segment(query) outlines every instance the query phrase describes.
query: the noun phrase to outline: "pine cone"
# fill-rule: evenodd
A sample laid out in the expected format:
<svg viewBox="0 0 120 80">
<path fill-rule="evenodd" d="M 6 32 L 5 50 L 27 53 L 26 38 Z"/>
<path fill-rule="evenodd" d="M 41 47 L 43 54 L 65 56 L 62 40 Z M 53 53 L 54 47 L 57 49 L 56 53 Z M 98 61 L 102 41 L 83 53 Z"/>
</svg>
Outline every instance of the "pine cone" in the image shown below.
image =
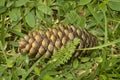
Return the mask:
<svg viewBox="0 0 120 80">
<path fill-rule="evenodd" d="M 48 29 L 43 31 L 41 30 L 36 31 L 32 32 L 25 36 L 24 37 L 23 39 L 20 39 L 19 44 L 19 51 L 23 53 L 30 53 L 27 55 L 32 56 L 36 57 L 34 58 L 36 59 L 43 55 L 44 53 L 45 57 L 45 58 L 49 58 L 52 54 L 53 53 L 59 49 L 65 46 L 67 42 L 69 42 L 74 39 L 77 38 L 81 39 L 80 40 L 80 42 L 78 46 L 75 47 L 80 48 L 86 48 L 95 46 L 97 43 L 97 38 L 86 30 L 84 29 L 80 29 L 73 26 L 68 26 L 58 25 L 57 28 L 48 28 Z M 84 54 L 89 52 L 88 50 L 84 51 L 78 50 L 80 51 L 76 51 L 75 56 L 80 54 Z"/>
</svg>

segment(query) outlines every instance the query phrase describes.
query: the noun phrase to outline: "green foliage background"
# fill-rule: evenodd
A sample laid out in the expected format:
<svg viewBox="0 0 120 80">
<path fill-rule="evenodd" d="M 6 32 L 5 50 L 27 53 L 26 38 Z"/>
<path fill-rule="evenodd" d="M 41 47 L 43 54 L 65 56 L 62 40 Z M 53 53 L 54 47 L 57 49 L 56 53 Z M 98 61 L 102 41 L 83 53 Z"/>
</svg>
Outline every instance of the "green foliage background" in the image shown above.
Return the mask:
<svg viewBox="0 0 120 80">
<path fill-rule="evenodd" d="M 120 80 L 120 65 L 119 67 L 120 61 L 120 16 L 120 0 L 0 0 L 0 80 Z M 43 29 L 47 27 L 51 27 L 51 26 L 61 22 L 65 24 L 73 25 L 80 28 L 86 28 L 92 33 L 97 36 L 98 40 L 98 46 L 91 48 L 86 49 L 89 50 L 94 50 L 90 55 L 82 56 L 69 60 L 71 57 L 75 49 L 75 46 L 78 44 L 79 40 L 77 39 L 69 44 L 63 49 L 61 49 L 57 52 L 58 54 L 53 55 L 51 59 L 46 62 L 42 56 L 38 61 L 34 61 L 31 59 L 26 55 L 22 55 L 17 51 L 19 37 L 20 38 L 24 36 L 24 35 L 33 30 L 39 29 Z"/>
</svg>

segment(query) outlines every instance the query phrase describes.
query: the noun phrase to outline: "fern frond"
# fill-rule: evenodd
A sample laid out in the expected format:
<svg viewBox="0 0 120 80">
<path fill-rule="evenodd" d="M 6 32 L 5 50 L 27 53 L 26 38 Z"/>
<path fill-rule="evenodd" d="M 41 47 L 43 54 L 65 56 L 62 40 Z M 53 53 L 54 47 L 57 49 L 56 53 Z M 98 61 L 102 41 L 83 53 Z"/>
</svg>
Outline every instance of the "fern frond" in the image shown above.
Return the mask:
<svg viewBox="0 0 120 80">
<path fill-rule="evenodd" d="M 53 55 L 46 66 L 45 66 L 44 70 L 40 73 L 43 74 L 48 72 L 48 71 L 56 68 L 62 64 L 66 63 L 72 56 L 75 51 L 76 47 L 80 41 L 79 39 L 75 38 L 74 40 L 69 43 L 63 48 L 62 48 L 57 52 L 53 54 Z"/>
<path fill-rule="evenodd" d="M 66 45 L 65 48 L 61 48 L 58 52 L 55 53 L 49 61 L 48 64 L 52 64 L 53 66 L 53 68 L 55 68 L 61 65 L 62 64 L 63 64 L 69 60 L 72 56 L 75 51 L 76 47 L 78 44 L 80 40 L 76 38 L 77 39 L 75 39 Z M 54 62 L 54 66 L 53 64 Z"/>
</svg>

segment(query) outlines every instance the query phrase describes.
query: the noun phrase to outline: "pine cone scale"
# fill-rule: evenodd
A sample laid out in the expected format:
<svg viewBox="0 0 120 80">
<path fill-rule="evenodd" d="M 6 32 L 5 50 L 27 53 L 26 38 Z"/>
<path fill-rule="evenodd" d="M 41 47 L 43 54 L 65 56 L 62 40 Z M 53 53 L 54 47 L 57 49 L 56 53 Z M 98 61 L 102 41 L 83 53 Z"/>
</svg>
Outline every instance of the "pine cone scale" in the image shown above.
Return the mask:
<svg viewBox="0 0 120 80">
<path fill-rule="evenodd" d="M 44 54 L 46 59 L 47 58 L 50 57 L 52 54 L 53 53 L 62 47 L 64 47 L 66 44 L 67 43 L 76 38 L 79 38 L 80 39 L 80 43 L 77 48 L 86 48 L 95 46 L 97 44 L 97 40 L 95 36 L 90 33 L 86 30 L 77 28 L 73 26 L 69 26 L 65 27 L 67 26 L 58 25 L 58 27 L 56 28 L 49 28 L 48 30 L 44 31 L 41 30 L 32 32 L 27 35 L 22 39 L 20 39 L 19 44 L 19 48 L 20 52 L 25 53 L 30 53 L 27 55 L 31 56 L 35 56 L 33 57 L 38 58 Z M 77 51 L 81 53 L 86 53 L 90 51 Z M 78 55 L 78 54 L 79 53 L 75 54 Z"/>
</svg>

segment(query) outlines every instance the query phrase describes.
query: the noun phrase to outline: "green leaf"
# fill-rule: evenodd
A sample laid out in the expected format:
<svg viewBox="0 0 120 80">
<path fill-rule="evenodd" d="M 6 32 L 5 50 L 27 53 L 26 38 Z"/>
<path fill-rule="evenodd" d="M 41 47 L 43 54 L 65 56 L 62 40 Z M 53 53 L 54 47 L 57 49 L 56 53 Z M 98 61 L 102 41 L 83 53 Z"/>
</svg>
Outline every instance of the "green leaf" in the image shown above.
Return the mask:
<svg viewBox="0 0 120 80">
<path fill-rule="evenodd" d="M 26 80 L 25 79 L 32 71 L 33 69 L 34 71 L 34 67 L 38 65 L 37 64 L 44 58 L 42 57 L 38 59 L 32 66 L 26 73 L 24 76 L 23 78 L 22 76 L 22 80 Z M 42 77 L 43 77 L 43 76 L 42 75 Z"/>
<path fill-rule="evenodd" d="M 53 13 L 51 8 L 45 5 L 40 4 L 42 5 L 38 6 L 38 10 L 44 13 L 45 14 L 52 15 L 52 13 Z"/>
<path fill-rule="evenodd" d="M 19 8 L 16 8 L 12 9 L 9 13 L 9 17 L 10 15 L 11 20 L 15 21 L 19 20 L 21 14 L 20 13 L 20 9 Z"/>
<path fill-rule="evenodd" d="M 43 79 L 44 80 L 54 80 L 51 76 L 47 75 L 45 75 Z"/>
<path fill-rule="evenodd" d="M 86 23 L 86 19 L 85 16 L 82 16 L 78 17 L 78 18 L 76 22 L 76 25 L 80 27 L 85 27 Z"/>
<path fill-rule="evenodd" d="M 7 0 L 0 0 L 0 6 L 4 6 L 6 1 Z"/>
<path fill-rule="evenodd" d="M 10 6 L 14 5 L 14 1 L 7 1 L 6 7 L 10 7 Z"/>
<path fill-rule="evenodd" d="M 66 75 L 64 76 L 68 79 L 65 80 L 73 80 L 73 74 L 69 73 Z"/>
<path fill-rule="evenodd" d="M 65 17 L 64 22 L 69 23 L 67 24 L 71 23 L 72 24 L 76 22 L 78 18 L 78 14 L 74 11 L 69 11 L 71 12 L 66 14 L 66 19 Z"/>
<path fill-rule="evenodd" d="M 8 68 L 12 68 L 14 64 L 14 61 L 12 59 L 8 59 L 10 60 L 7 60 L 7 66 Z"/>
<path fill-rule="evenodd" d="M 83 27 L 84 27 L 86 23 L 86 19 L 85 16 L 79 16 L 75 10 L 71 10 L 69 14 L 68 12 L 65 16 L 64 22 L 68 24 L 72 24 L 76 26 Z"/>
<path fill-rule="evenodd" d="M 8 74 L 5 75 L 0 77 L 0 80 L 12 80 L 12 75 L 6 75 Z"/>
<path fill-rule="evenodd" d="M 0 6 L 0 14 L 5 12 L 7 9 L 6 7 Z"/>
<path fill-rule="evenodd" d="M 107 80 L 107 76 L 105 75 L 100 75 L 100 80 Z"/>
<path fill-rule="evenodd" d="M 9 28 L 9 30 L 12 34 L 13 33 L 18 36 L 23 37 L 24 35 L 24 34 L 20 32 L 13 29 Z"/>
<path fill-rule="evenodd" d="M 77 68 L 78 66 L 78 59 L 76 58 L 73 63 L 73 68 Z"/>
<path fill-rule="evenodd" d="M 0 77 L 2 75 L 7 68 L 5 65 L 0 65 Z"/>
<path fill-rule="evenodd" d="M 11 29 L 15 30 L 13 31 L 21 32 L 21 23 L 19 23 Z"/>
<path fill-rule="evenodd" d="M 38 67 L 34 67 L 34 72 L 35 70 L 36 75 L 40 75 L 40 71 Z"/>
<path fill-rule="evenodd" d="M 81 60 L 81 62 L 87 62 L 91 59 L 88 57 L 82 57 Z"/>
<path fill-rule="evenodd" d="M 38 9 L 36 12 L 36 15 L 40 22 L 41 21 L 44 19 L 44 13 L 39 11 Z"/>
<path fill-rule="evenodd" d="M 87 5 L 88 9 L 93 16 L 92 19 L 94 17 L 96 21 L 97 24 L 100 24 L 101 27 L 104 27 L 103 23 L 101 21 L 102 18 L 100 16 L 101 14 L 103 18 L 103 14 L 100 13 L 100 11 L 97 15 L 96 12 L 94 9 L 94 6 L 92 5 L 87 4 L 89 5 Z"/>
<path fill-rule="evenodd" d="M 3 54 L 6 61 L 6 63 L 8 59 L 7 58 L 6 51 L 5 53 L 4 47 L 1 41 L 0 42 L 0 50 L 2 50 L 2 54 Z"/>
<path fill-rule="evenodd" d="M 111 9 L 113 10 L 120 11 L 120 0 L 110 0 L 108 4 Z"/>
<path fill-rule="evenodd" d="M 29 0 L 18 0 L 15 2 L 15 6 L 18 7 L 25 5 Z"/>
<path fill-rule="evenodd" d="M 91 0 L 80 0 L 79 3 L 79 5 L 85 5 L 91 2 Z"/>
<path fill-rule="evenodd" d="M 97 62 L 101 63 L 103 60 L 104 59 L 100 57 L 96 57 L 95 60 Z"/>
<path fill-rule="evenodd" d="M 32 14 L 31 12 L 29 13 L 25 16 L 25 19 L 27 23 L 30 27 L 34 27 L 35 25 L 35 19 L 34 14 Z"/>
<path fill-rule="evenodd" d="M 20 76 L 24 77 L 24 76 L 26 73 L 25 69 L 23 69 L 19 67 L 18 68 L 14 68 L 13 74 L 12 72 L 13 78 L 14 80 L 19 78 L 17 77 Z"/>
</svg>

